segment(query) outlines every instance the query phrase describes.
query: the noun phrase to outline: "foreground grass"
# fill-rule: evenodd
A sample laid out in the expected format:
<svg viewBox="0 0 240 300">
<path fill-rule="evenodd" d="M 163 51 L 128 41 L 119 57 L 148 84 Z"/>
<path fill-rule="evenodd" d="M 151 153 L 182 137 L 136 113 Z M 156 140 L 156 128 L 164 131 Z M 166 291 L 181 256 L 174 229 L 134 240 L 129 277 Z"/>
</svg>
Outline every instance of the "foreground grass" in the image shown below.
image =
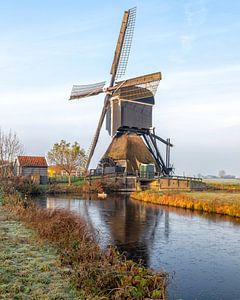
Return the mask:
<svg viewBox="0 0 240 300">
<path fill-rule="evenodd" d="M 115 300 L 122 299 L 140 299 L 166 299 L 166 294 L 167 274 L 163 272 L 155 272 L 146 268 L 140 263 L 136 263 L 119 254 L 114 248 L 110 247 L 105 251 L 101 250 L 93 235 L 89 230 L 84 220 L 77 215 L 69 211 L 63 209 L 51 210 L 37 208 L 31 205 L 27 206 L 22 202 L 22 198 L 15 195 L 6 195 L 3 197 L 5 206 L 9 211 L 37 233 L 40 239 L 52 244 L 56 249 L 61 261 L 61 265 L 66 268 L 72 285 L 81 293 L 82 299 L 100 299 L 98 300 L 109 299 Z M 65 298 L 63 296 L 54 298 L 47 297 L 43 299 L 78 299 L 69 297 Z M 21 275 L 16 274 L 16 278 Z M 36 272 L 40 272 L 39 268 Z"/>
<path fill-rule="evenodd" d="M 198 210 L 203 211 L 210 213 L 215 213 L 227 215 L 235 217 L 240 217 L 240 193 L 216 192 L 193 192 L 185 193 L 181 192 L 177 193 L 162 193 L 154 191 L 144 191 L 142 192 L 133 192 L 130 196 L 134 199 L 152 203 L 176 207 L 186 208 L 194 210 Z"/>
<path fill-rule="evenodd" d="M 39 242 L 36 235 L 32 230 L 28 229 L 18 221 L 11 219 L 9 214 L 0 205 L 0 293 L 0 299 L 81 299 L 77 294 L 76 290 L 72 287 L 61 265 L 60 258 L 55 249 L 50 246 Z"/>
</svg>

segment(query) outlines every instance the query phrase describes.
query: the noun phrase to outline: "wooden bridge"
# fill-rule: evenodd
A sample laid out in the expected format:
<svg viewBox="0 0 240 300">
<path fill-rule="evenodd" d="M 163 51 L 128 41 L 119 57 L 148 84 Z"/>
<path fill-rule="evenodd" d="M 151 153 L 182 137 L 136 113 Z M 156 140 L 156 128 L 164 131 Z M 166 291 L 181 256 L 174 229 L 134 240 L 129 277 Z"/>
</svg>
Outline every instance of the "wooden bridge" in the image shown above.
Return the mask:
<svg viewBox="0 0 240 300">
<path fill-rule="evenodd" d="M 184 191 L 201 190 L 205 189 L 206 185 L 201 178 L 189 177 L 178 176 L 164 177 L 156 176 L 152 178 L 141 177 L 137 176 L 128 176 L 116 174 L 112 174 L 110 175 L 102 175 L 101 177 L 97 177 L 102 181 L 103 185 L 109 186 L 115 192 L 125 192 L 140 191 L 150 189 L 154 189 L 160 191 Z M 89 180 L 94 180 L 94 176 L 90 176 Z"/>
</svg>

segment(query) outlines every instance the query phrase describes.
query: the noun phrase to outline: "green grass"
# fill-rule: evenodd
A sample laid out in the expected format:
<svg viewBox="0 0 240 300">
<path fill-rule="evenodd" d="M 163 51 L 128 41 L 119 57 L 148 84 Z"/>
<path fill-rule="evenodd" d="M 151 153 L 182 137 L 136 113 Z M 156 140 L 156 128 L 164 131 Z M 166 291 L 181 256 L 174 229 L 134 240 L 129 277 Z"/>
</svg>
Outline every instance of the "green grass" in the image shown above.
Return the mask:
<svg viewBox="0 0 240 300">
<path fill-rule="evenodd" d="M 68 176 L 57 176 L 53 177 L 49 177 L 49 178 L 53 183 L 55 182 L 57 183 L 68 184 Z M 71 183 L 74 184 L 82 184 L 83 180 L 84 182 L 84 177 L 71 176 Z"/>
<path fill-rule="evenodd" d="M 76 291 L 71 285 L 67 275 L 68 270 L 64 270 L 61 266 L 60 259 L 55 249 L 47 244 L 40 243 L 33 231 L 23 226 L 20 222 L 9 219 L 9 215 L 0 207 L 0 293 L 0 299 L 20 299 L 24 300 L 31 299 L 80 299 Z"/>
</svg>

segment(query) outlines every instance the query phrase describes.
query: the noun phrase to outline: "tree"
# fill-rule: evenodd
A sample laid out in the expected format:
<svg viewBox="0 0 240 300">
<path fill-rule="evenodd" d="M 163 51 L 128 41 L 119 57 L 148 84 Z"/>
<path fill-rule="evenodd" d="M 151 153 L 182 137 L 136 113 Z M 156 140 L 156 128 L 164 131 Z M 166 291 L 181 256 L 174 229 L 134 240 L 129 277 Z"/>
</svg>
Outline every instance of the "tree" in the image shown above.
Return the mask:
<svg viewBox="0 0 240 300">
<path fill-rule="evenodd" d="M 225 170 L 220 170 L 219 173 L 219 177 L 221 178 L 223 178 L 227 175 L 226 174 Z"/>
<path fill-rule="evenodd" d="M 19 155 L 23 153 L 23 149 L 22 144 L 21 144 L 19 139 L 16 134 L 10 130 L 6 133 L 0 128 L 0 175 L 1 177 L 5 177 L 10 174 L 12 164 L 17 155 Z"/>
<path fill-rule="evenodd" d="M 71 183 L 71 175 L 72 171 L 74 171 L 78 168 L 80 168 L 84 166 L 85 151 L 81 148 L 79 144 L 76 142 L 74 144 L 68 143 L 64 140 L 61 140 L 60 143 L 56 143 L 54 144 L 52 149 L 48 152 L 48 157 L 49 161 L 64 170 L 65 170 L 68 175 L 68 180 L 69 186 Z"/>
</svg>

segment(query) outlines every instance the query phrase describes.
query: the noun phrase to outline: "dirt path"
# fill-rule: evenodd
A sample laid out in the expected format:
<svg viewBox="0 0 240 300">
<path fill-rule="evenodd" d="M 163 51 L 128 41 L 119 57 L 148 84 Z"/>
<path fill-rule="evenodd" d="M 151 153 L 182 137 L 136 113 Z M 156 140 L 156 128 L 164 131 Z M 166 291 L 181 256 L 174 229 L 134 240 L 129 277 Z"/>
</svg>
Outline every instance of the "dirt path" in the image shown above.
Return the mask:
<svg viewBox="0 0 240 300">
<path fill-rule="evenodd" d="M 32 299 L 69 299 L 80 299 L 73 288 L 72 288 L 68 279 L 68 275 L 60 265 L 60 260 L 55 249 L 45 244 L 39 242 L 34 232 L 27 228 L 19 222 L 11 219 L 9 214 L 2 208 L 0 203 L 0 300 L 11 299 L 19 299 L 23 300 Z"/>
</svg>

